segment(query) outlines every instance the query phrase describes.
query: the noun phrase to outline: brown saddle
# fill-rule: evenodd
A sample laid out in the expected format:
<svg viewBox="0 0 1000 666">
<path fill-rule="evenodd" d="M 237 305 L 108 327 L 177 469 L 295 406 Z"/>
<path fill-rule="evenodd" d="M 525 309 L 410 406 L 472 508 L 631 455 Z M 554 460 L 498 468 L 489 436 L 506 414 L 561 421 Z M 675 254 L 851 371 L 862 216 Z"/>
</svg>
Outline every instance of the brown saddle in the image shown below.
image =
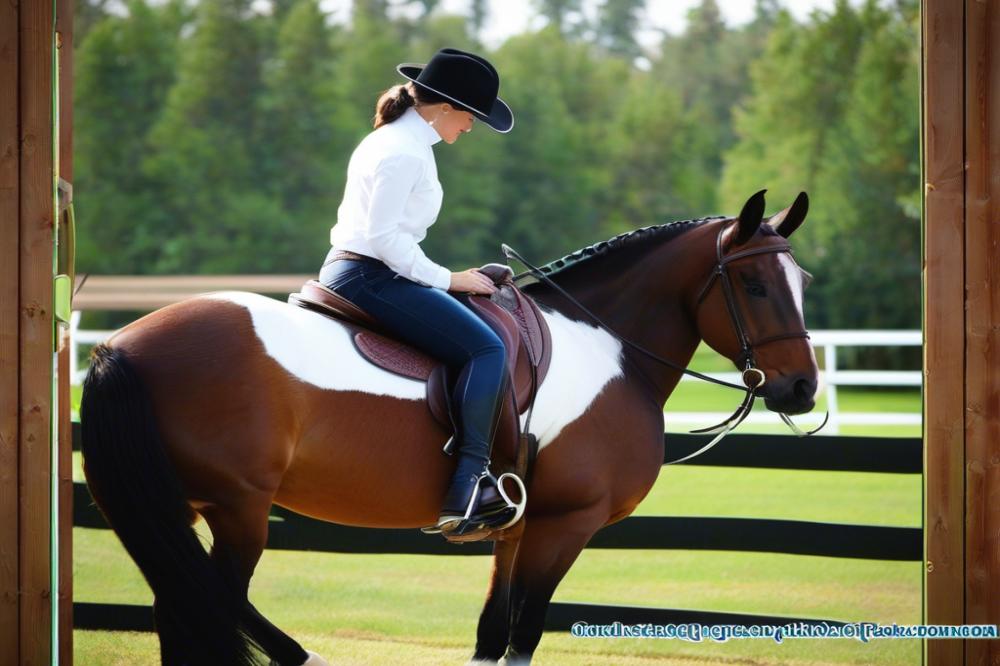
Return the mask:
<svg viewBox="0 0 1000 666">
<path fill-rule="evenodd" d="M 503 341 L 506 348 L 509 378 L 494 442 L 493 453 L 494 472 L 515 471 L 525 480 L 537 448 L 532 438 L 521 434 L 519 416 L 529 409 L 547 372 L 551 357 L 551 336 L 547 325 L 536 303 L 520 291 L 512 282 L 513 271 L 506 265 L 487 264 L 479 269 L 493 280 L 498 289 L 493 295 L 461 295 L 455 296 L 486 322 Z M 427 404 L 434 418 L 448 431 L 454 433 L 456 420 L 452 414 L 449 397 L 454 378 L 447 365 L 411 346 L 392 337 L 374 317 L 316 280 L 309 280 L 300 291 L 289 296 L 288 302 L 339 320 L 352 328 L 352 338 L 359 353 L 372 363 L 394 373 L 426 382 Z M 455 443 L 453 439 L 446 444 L 445 452 L 450 454 Z"/>
</svg>

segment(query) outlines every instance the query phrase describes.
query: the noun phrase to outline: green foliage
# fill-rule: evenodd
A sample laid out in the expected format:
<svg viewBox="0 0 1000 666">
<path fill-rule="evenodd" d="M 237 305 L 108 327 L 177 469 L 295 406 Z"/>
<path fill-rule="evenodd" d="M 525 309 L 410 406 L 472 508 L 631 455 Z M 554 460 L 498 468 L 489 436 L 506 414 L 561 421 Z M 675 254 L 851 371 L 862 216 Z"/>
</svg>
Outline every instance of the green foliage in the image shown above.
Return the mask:
<svg viewBox="0 0 1000 666">
<path fill-rule="evenodd" d="M 472 32 L 476 35 L 483 29 L 488 16 L 487 0 L 470 0 L 469 15 L 469 21 Z"/>
<path fill-rule="evenodd" d="M 605 164 L 608 120 L 619 102 L 617 90 L 627 74 L 626 66 L 617 59 L 602 59 L 593 45 L 565 40 L 553 25 L 542 30 L 510 39 L 496 54 L 498 70 L 505 72 L 507 96 L 516 102 L 516 128 L 505 138 L 502 154 L 497 156 L 501 190 L 498 217 L 502 222 L 502 235 L 508 243 L 536 258 L 601 239 L 604 217 L 594 204 L 605 188 L 609 174 Z"/>
<path fill-rule="evenodd" d="M 598 43 L 602 44 L 611 52 L 629 59 L 633 59 L 641 54 L 641 49 L 636 39 L 636 32 L 639 26 L 641 12 L 646 4 L 646 0 L 605 0 L 600 8 L 599 21 L 595 27 Z"/>
<path fill-rule="evenodd" d="M 734 118 L 739 141 L 727 154 L 721 197 L 729 209 L 741 202 L 748 191 L 767 187 L 773 213 L 790 203 L 799 190 L 808 190 L 811 200 L 809 220 L 796 237 L 798 257 L 818 276 L 807 300 L 807 319 L 813 327 L 910 328 L 919 326 L 919 270 L 918 55 L 917 18 L 903 6 L 899 12 L 871 0 L 858 9 L 840 0 L 829 16 L 817 15 L 811 25 L 799 25 L 781 12 L 763 55 L 752 67 L 753 92 Z"/>
<path fill-rule="evenodd" d="M 640 54 L 635 35 L 645 0 L 601 0 L 595 24 L 587 25 L 578 0 L 535 0 L 534 9 L 549 21 L 547 27 L 513 36 L 493 51 L 479 43 L 487 3 L 473 1 L 464 16 L 445 13 L 443 3 L 420 0 L 405 17 L 388 0 L 357 0 L 331 17 L 320 0 L 167 0 L 128 0 L 124 13 L 110 13 L 102 0 L 77 0 L 82 31 L 76 42 L 76 190 L 81 232 L 78 262 L 83 273 L 313 272 L 318 268 L 341 200 L 349 154 L 371 128 L 375 102 L 382 91 L 403 80 L 393 69 L 399 62 L 422 61 L 446 45 L 485 54 L 502 74 L 501 94 L 516 114 L 513 132 L 501 136 L 480 123 L 454 146 L 434 146 L 445 195 L 440 217 L 423 244 L 429 256 L 455 270 L 501 259 L 498 246 L 505 241 L 539 263 L 634 227 L 713 214 L 735 214 L 750 193 L 766 187 L 773 214 L 803 189 L 811 195 L 810 219 L 794 239 L 798 257 L 818 277 L 806 300 L 811 327 L 913 327 L 919 318 L 918 39 L 918 2 L 910 0 L 854 6 L 845 0 L 798 23 L 774 0 L 756 0 L 754 19 L 741 27 L 726 26 L 716 0 L 704 0 L 690 11 L 688 28 Z"/>
<path fill-rule="evenodd" d="M 146 156 L 141 166 L 146 174 L 158 183 L 161 198 L 153 215 L 167 235 L 154 270 L 168 272 L 184 270 L 193 263 L 208 272 L 247 270 L 256 258 L 237 256 L 233 249 L 246 247 L 257 234 L 269 235 L 281 221 L 269 218 L 277 207 L 256 189 L 255 137 L 257 132 L 256 96 L 261 84 L 263 25 L 259 18 L 252 17 L 249 0 L 203 0 L 199 5 L 192 35 L 185 41 L 178 64 L 177 77 L 158 120 L 148 136 L 154 151 Z M 245 221 L 241 214 L 248 208 L 248 200 L 253 200 L 271 210 L 250 209 L 258 214 Z"/>
<path fill-rule="evenodd" d="M 692 142 L 700 138 L 699 126 L 686 119 L 679 94 L 670 88 L 650 85 L 649 76 L 640 72 L 632 75 L 617 107 L 608 135 L 606 154 L 613 179 L 602 195 L 600 209 L 606 211 L 605 224 L 608 236 L 640 226 L 689 217 L 696 211 L 705 211 L 710 196 L 704 192 L 710 185 L 694 163 L 685 159 L 692 150 Z"/>
<path fill-rule="evenodd" d="M 682 104 L 684 174 L 674 188 L 687 206 L 682 217 L 697 217 L 724 211 L 735 213 L 748 195 L 761 188 L 742 191 L 740 203 L 720 209 L 717 200 L 718 184 L 722 174 L 723 156 L 736 140 L 731 120 L 732 108 L 743 100 L 750 88 L 748 67 L 760 54 L 772 20 L 767 0 L 758 0 L 756 19 L 742 29 L 730 30 L 723 23 L 716 0 L 702 0 L 701 4 L 688 12 L 689 27 L 683 34 L 665 39 L 659 57 L 653 62 L 653 75 L 659 85 L 678 93 Z"/>
<path fill-rule="evenodd" d="M 355 132 L 346 130 L 342 112 L 349 107 L 340 103 L 335 64 L 340 51 L 341 34 L 327 25 L 317 0 L 298 0 L 289 10 L 278 32 L 273 56 L 265 62 L 258 99 L 258 129 L 253 145 L 255 160 L 253 193 L 267 198 L 266 206 L 274 206 L 273 217 L 262 222 L 273 231 L 281 230 L 274 239 L 276 243 L 266 256 L 252 256 L 253 266 L 241 270 L 263 270 L 266 264 L 277 265 L 273 270 L 312 271 L 325 251 L 324 242 L 340 201 L 347 172 L 338 160 L 353 147 Z"/>
<path fill-rule="evenodd" d="M 581 6 L 581 0 L 532 0 L 539 13 L 548 20 L 550 26 L 554 27 L 558 32 L 563 33 L 571 30 L 574 26 L 570 26 L 569 19 L 570 15 L 580 12 Z"/>
<path fill-rule="evenodd" d="M 131 1 L 126 17 L 110 16 L 96 24 L 78 50 L 75 81 L 75 185 L 82 232 L 78 240 L 78 259 L 81 270 L 103 273 L 143 272 L 143 268 L 156 260 L 166 234 L 159 234 L 152 215 L 161 195 L 157 184 L 138 168 L 142 156 L 152 153 L 149 136 L 175 78 L 179 30 L 182 14 L 179 1 L 154 8 L 139 0 Z"/>
</svg>

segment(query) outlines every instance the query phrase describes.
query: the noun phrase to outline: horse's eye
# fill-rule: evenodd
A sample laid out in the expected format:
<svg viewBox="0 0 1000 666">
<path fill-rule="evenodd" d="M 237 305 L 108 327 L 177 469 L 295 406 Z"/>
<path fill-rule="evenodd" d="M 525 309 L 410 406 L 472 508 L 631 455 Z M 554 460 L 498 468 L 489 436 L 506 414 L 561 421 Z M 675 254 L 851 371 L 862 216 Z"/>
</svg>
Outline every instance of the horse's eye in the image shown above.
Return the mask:
<svg viewBox="0 0 1000 666">
<path fill-rule="evenodd" d="M 766 287 L 762 284 L 758 282 L 747 282 L 745 285 L 746 292 L 751 296 L 762 298 L 766 298 L 767 294 Z"/>
</svg>

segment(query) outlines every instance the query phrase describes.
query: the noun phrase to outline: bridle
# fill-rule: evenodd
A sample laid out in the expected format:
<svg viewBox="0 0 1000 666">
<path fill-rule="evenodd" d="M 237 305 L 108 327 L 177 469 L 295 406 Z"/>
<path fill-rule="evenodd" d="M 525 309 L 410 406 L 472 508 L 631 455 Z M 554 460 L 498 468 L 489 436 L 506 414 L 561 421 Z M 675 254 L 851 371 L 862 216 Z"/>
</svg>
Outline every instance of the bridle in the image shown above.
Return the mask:
<svg viewBox="0 0 1000 666">
<path fill-rule="evenodd" d="M 736 261 L 755 255 L 786 253 L 793 254 L 790 244 L 785 242 L 739 251 L 724 256 L 722 238 L 728 226 L 723 225 L 716 238 L 716 265 L 696 299 L 696 307 L 701 305 L 717 280 L 721 285 L 726 305 L 737 340 L 741 348 L 736 364 L 743 367 L 741 377 L 745 387 L 746 394 L 743 401 L 731 417 L 717 426 L 690 431 L 699 434 L 716 434 L 717 436 L 706 445 L 693 453 L 665 464 L 678 463 L 704 453 L 742 422 L 752 410 L 756 397 L 756 393 L 765 383 L 765 373 L 757 367 L 754 351 L 767 344 L 781 340 L 802 338 L 809 339 L 808 330 L 773 335 L 756 340 L 752 340 L 738 306 L 728 266 Z M 800 437 L 812 435 L 824 427 L 829 417 L 828 411 L 823 421 L 817 428 L 810 431 L 802 431 L 785 413 L 778 413 L 782 421 Z"/>
<path fill-rule="evenodd" d="M 748 249 L 724 255 L 722 239 L 728 225 L 723 225 L 716 238 L 716 264 L 696 300 L 696 309 L 703 302 L 717 280 L 721 285 L 728 312 L 741 350 L 736 363 L 743 368 L 741 376 L 744 386 L 721 380 L 689 369 L 664 358 L 621 336 L 596 315 L 506 244 L 502 244 L 501 248 L 508 260 L 513 258 L 525 265 L 530 273 L 556 290 L 623 344 L 662 364 L 699 379 L 746 392 L 743 401 L 730 417 L 716 426 L 690 431 L 697 434 L 712 434 L 716 435 L 708 444 L 690 454 L 663 464 L 676 464 L 693 458 L 707 451 L 747 418 L 753 407 L 757 392 L 765 384 L 765 373 L 755 365 L 755 349 L 776 341 L 797 338 L 810 338 L 806 330 L 770 336 L 755 341 L 751 340 L 737 304 L 728 268 L 731 263 L 752 256 L 765 254 L 792 253 L 792 247 L 786 242 Z M 779 414 L 784 423 L 800 437 L 812 435 L 824 427 L 829 417 L 828 411 L 826 417 L 818 427 L 810 431 L 803 431 L 784 413 Z"/>
<path fill-rule="evenodd" d="M 743 366 L 744 384 L 749 386 L 748 374 L 759 377 L 759 381 L 753 384 L 756 389 L 764 384 L 764 373 L 755 367 L 754 348 L 776 341 L 795 338 L 810 338 L 806 330 L 766 337 L 752 342 L 738 307 L 728 269 L 729 264 L 751 256 L 782 253 L 793 254 L 791 246 L 786 242 L 744 250 L 723 256 L 722 239 L 727 227 L 723 226 L 716 238 L 716 265 L 696 299 L 696 306 L 700 306 L 709 293 L 716 281 L 720 282 L 727 307 L 741 351 L 736 364 Z"/>
</svg>

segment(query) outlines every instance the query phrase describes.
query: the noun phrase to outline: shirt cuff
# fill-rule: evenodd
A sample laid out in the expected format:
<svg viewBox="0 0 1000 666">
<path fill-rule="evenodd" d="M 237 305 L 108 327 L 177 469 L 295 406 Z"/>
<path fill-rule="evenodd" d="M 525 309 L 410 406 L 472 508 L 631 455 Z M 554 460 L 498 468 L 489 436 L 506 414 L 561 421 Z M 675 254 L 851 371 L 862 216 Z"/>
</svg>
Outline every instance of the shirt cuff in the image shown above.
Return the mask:
<svg viewBox="0 0 1000 666">
<path fill-rule="evenodd" d="M 448 268 L 441 266 L 439 272 L 432 284 L 432 286 L 446 291 L 450 288 L 451 280 L 451 272 Z"/>
</svg>

